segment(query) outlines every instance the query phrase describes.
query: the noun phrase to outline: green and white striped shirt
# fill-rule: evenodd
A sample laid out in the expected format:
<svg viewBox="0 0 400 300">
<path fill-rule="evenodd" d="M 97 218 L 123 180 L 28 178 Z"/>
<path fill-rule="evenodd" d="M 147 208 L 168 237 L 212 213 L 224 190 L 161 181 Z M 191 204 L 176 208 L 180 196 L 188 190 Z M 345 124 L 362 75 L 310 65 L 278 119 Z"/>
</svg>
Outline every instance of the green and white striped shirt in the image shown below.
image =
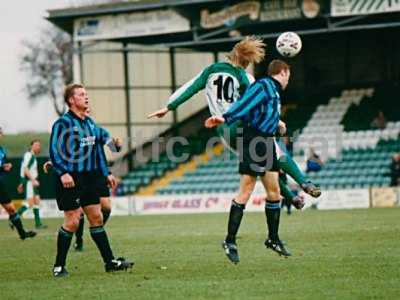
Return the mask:
<svg viewBox="0 0 400 300">
<path fill-rule="evenodd" d="M 233 66 L 232 64 L 225 62 L 218 62 L 207 67 L 191 80 L 182 86 L 171 95 L 167 106 L 169 110 L 174 110 L 201 90 L 205 88 L 205 93 L 209 108 L 211 114 L 215 116 L 221 116 L 228 110 L 232 103 L 238 100 L 239 98 L 254 80 L 253 76 L 248 73 L 242 68 Z"/>
<path fill-rule="evenodd" d="M 32 177 L 35 178 L 39 177 L 38 176 L 38 169 L 36 156 L 30 151 L 27 151 L 24 155 L 21 165 L 20 172 L 20 176 L 21 178 L 25 178 L 25 168 L 28 168 L 29 172 L 30 172 Z"/>
</svg>

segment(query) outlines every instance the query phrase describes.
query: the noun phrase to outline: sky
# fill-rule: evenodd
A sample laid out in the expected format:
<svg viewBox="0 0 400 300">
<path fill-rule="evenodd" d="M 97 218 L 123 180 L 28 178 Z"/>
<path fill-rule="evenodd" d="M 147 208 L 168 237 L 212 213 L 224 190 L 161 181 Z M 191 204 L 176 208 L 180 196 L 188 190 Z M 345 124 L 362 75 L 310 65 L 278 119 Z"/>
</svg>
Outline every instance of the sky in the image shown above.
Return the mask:
<svg viewBox="0 0 400 300">
<path fill-rule="evenodd" d="M 0 49 L 0 126 L 4 128 L 5 133 L 17 133 L 29 131 L 43 132 L 50 131 L 52 123 L 57 116 L 49 99 L 44 99 L 35 105 L 32 105 L 24 92 L 24 85 L 26 81 L 25 75 L 19 71 L 18 57 L 21 55 L 22 51 L 21 41 L 25 39 L 34 39 L 39 36 L 40 29 L 48 23 L 44 18 L 46 15 L 46 9 L 65 7 L 69 1 L 63 0 L 22 0 L 4 1 L 0 1 L 0 38 L 1 42 Z"/>
</svg>

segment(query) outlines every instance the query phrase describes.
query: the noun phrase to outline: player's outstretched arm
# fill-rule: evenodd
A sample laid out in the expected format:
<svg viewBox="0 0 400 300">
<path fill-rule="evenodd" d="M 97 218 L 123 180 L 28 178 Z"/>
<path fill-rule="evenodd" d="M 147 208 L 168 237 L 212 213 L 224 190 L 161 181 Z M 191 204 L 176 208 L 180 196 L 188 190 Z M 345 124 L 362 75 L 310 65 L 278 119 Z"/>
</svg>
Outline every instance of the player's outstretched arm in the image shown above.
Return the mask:
<svg viewBox="0 0 400 300">
<path fill-rule="evenodd" d="M 193 96 L 203 89 L 205 88 L 207 81 L 209 76 L 212 71 L 212 65 L 207 67 L 199 73 L 193 78 L 178 89 L 170 96 L 167 106 L 159 110 L 148 115 L 149 119 L 154 117 L 161 118 L 165 116 L 169 111 L 177 109 L 181 105 L 187 101 Z"/>
<path fill-rule="evenodd" d="M 147 116 L 148 119 L 155 118 L 153 117 L 161 118 L 165 116 L 169 111 L 170 110 L 166 107 L 164 108 L 163 108 L 152 113 Z"/>
<path fill-rule="evenodd" d="M 213 117 L 209 117 L 204 123 L 206 128 L 212 128 L 221 124 L 225 123 L 225 119 L 223 117 L 215 116 L 211 116 Z"/>
</svg>

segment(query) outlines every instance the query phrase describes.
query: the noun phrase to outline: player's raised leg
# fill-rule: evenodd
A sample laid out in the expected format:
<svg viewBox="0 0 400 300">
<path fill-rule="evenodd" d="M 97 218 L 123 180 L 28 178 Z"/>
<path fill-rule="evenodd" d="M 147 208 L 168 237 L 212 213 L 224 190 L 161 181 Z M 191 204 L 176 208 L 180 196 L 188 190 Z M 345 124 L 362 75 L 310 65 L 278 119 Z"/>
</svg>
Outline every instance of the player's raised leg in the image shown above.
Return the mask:
<svg viewBox="0 0 400 300">
<path fill-rule="evenodd" d="M 297 164 L 292 158 L 282 141 L 278 141 L 276 145 L 277 145 L 278 161 L 279 168 L 289 175 L 294 179 L 296 183 L 298 183 L 305 192 L 309 194 L 313 197 L 318 197 L 322 194 L 320 188 L 311 182 Z"/>
</svg>

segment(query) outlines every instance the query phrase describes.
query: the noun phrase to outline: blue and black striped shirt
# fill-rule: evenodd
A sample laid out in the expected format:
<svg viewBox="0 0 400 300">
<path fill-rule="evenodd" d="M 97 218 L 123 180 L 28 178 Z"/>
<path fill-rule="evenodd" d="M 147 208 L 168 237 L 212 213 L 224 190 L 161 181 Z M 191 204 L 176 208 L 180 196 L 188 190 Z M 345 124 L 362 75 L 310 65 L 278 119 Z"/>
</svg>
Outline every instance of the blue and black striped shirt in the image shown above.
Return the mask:
<svg viewBox="0 0 400 300">
<path fill-rule="evenodd" d="M 50 156 L 55 172 L 60 176 L 66 173 L 76 173 L 89 172 L 97 170 L 108 175 L 108 168 L 105 156 L 102 156 L 98 148 L 103 146 L 107 141 L 101 129 L 90 117 L 80 118 L 72 111 L 68 111 L 54 123 L 50 139 Z"/>
<path fill-rule="evenodd" d="M 3 165 L 5 164 L 6 160 L 6 152 L 4 148 L 0 146 L 0 180 L 1 180 L 4 174 L 5 173 L 3 169 Z"/>
<path fill-rule="evenodd" d="M 281 87 L 280 83 L 271 77 L 268 77 L 258 80 L 249 87 L 241 97 L 229 109 L 223 116 L 227 125 L 229 125 L 239 120 L 240 120 L 252 127 L 267 135 L 275 135 L 276 131 L 277 131 L 280 118 L 280 95 Z"/>
</svg>

